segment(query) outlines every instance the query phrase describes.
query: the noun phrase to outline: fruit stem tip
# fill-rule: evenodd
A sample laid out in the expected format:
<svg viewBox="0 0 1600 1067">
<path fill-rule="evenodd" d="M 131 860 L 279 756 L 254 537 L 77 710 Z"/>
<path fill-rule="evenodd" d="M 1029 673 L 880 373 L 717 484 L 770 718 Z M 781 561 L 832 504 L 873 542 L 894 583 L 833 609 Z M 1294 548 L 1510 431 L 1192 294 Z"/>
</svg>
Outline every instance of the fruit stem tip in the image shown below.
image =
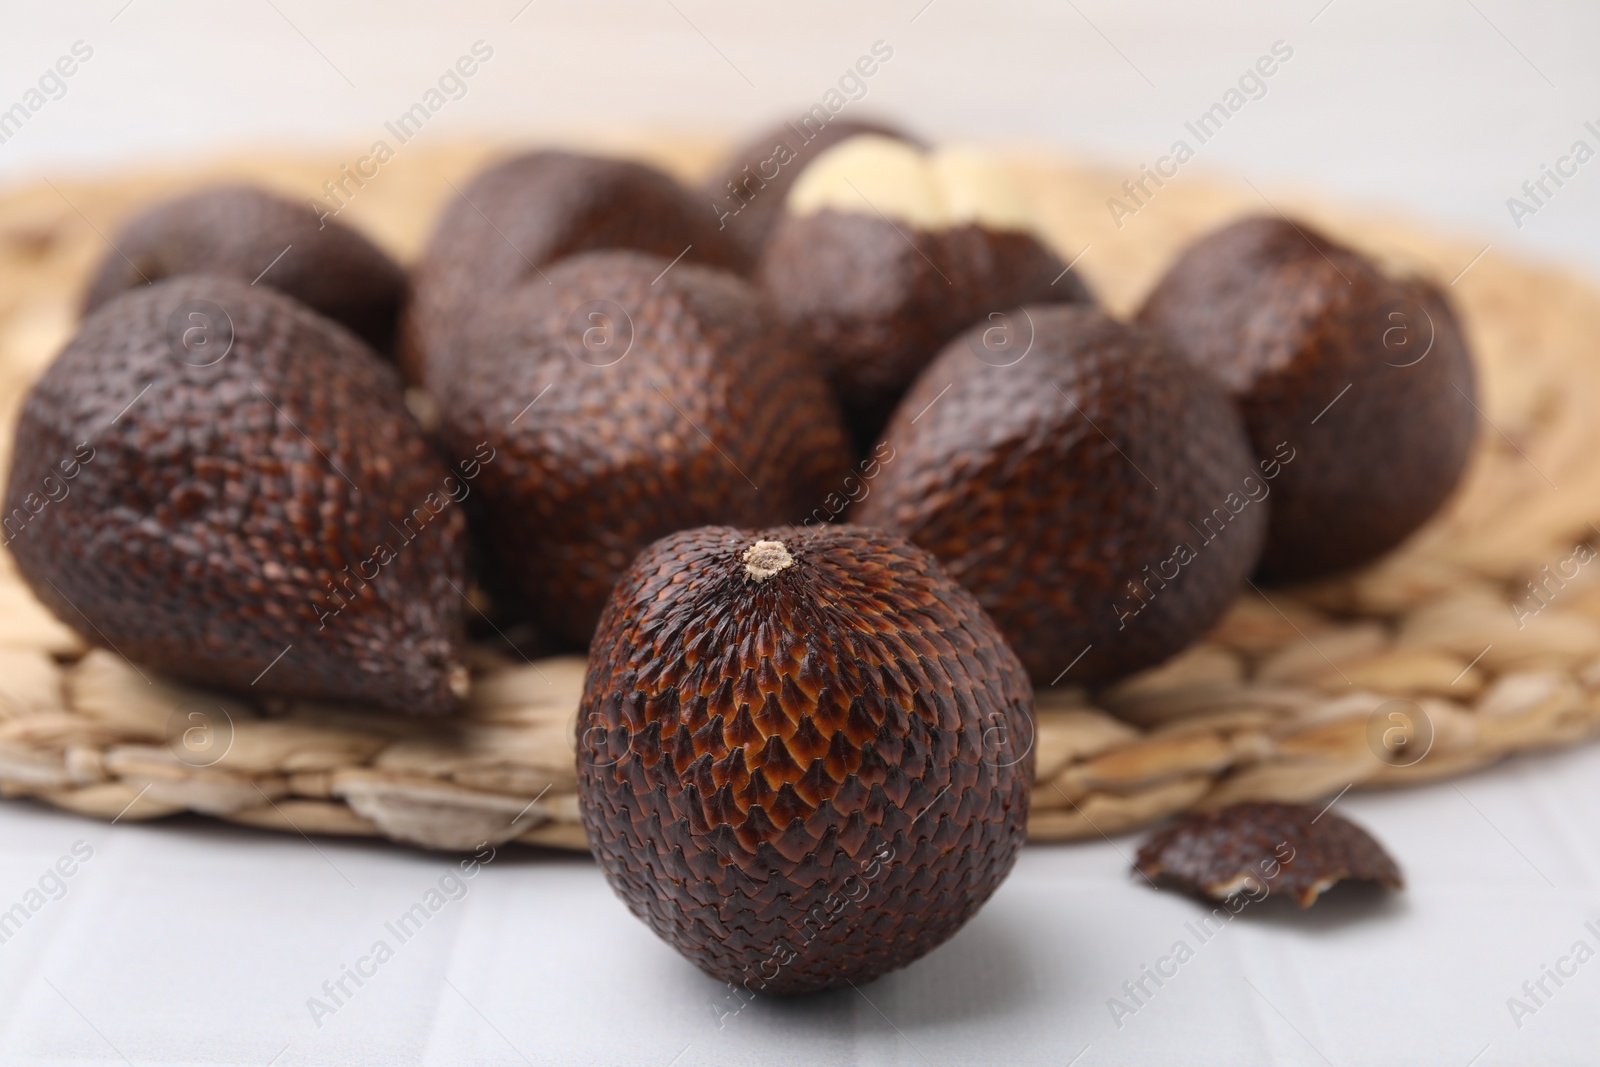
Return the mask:
<svg viewBox="0 0 1600 1067">
<path fill-rule="evenodd" d="M 761 584 L 783 570 L 793 565 L 794 559 L 782 542 L 769 540 L 757 540 L 743 552 L 741 559 L 745 564 L 745 578 Z"/>
</svg>

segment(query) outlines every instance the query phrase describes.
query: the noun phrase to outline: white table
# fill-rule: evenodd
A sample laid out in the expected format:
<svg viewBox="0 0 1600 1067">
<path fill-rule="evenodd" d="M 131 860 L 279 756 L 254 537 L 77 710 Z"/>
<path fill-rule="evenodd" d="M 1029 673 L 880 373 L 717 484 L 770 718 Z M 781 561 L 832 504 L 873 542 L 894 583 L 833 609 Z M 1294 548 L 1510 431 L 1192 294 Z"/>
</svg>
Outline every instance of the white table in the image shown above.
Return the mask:
<svg viewBox="0 0 1600 1067">
<path fill-rule="evenodd" d="M 1518 1027 L 1506 1004 L 1583 939 L 1600 951 L 1600 791 L 1600 747 L 1522 759 L 1456 782 L 1338 802 L 1392 847 L 1410 882 L 1403 896 L 1340 891 L 1307 915 L 1267 905 L 1236 918 L 1118 1029 L 1106 1002 L 1181 937 L 1200 906 L 1148 888 L 1126 871 L 1135 840 L 1030 848 L 991 904 L 955 940 L 912 968 L 856 992 L 742 1007 L 633 920 L 587 860 L 504 850 L 404 945 L 384 928 L 454 869 L 452 860 L 387 846 L 266 834 L 190 820 L 110 827 L 19 803 L 0 803 L 0 910 L 11 907 L 80 840 L 94 852 L 0 949 L 0 1063 L 11 1064 L 678 1064 L 1150 1064 L 1583 1064 L 1600 1062 L 1600 959 L 1587 962 Z M 896 48 L 860 105 L 930 133 L 1040 143 L 1128 165 L 1152 160 L 1274 40 L 1290 41 L 1296 56 L 1194 164 L 1272 185 L 1310 184 L 1475 230 L 1498 250 L 1548 251 L 1600 264 L 1600 161 L 1589 163 L 1517 230 L 1504 201 L 1567 149 L 1600 114 L 1600 7 L 1580 2 L 1310 0 L 1114 6 L 1105 0 L 1066 3 L 903 0 L 864 11 L 841 0 L 753 12 L 728 0 L 483 1 L 427 14 L 369 1 L 332 10 L 308 0 L 245 0 L 226 7 L 189 0 L 101 0 L 79 6 L 11 3 L 0 17 L 0 109 L 81 38 L 96 53 L 0 150 L 0 180 L 244 148 L 363 143 L 478 38 L 497 53 L 439 121 L 438 137 L 639 124 L 724 131 L 809 105 L 878 38 Z M 386 936 L 396 953 L 316 1025 L 306 1003 Z"/>
<path fill-rule="evenodd" d="M 1600 866 L 1600 748 L 1518 759 L 1457 782 L 1403 792 L 1346 795 L 1336 806 L 1375 832 L 1402 860 L 1409 888 L 1398 896 L 1343 887 L 1305 914 L 1283 899 L 1248 908 L 1203 944 L 1189 927 L 1207 911 L 1195 901 L 1151 889 L 1127 870 L 1135 839 L 1028 848 L 998 895 L 958 937 L 913 967 L 862 988 L 798 1000 L 745 1003 L 691 967 L 628 913 L 589 860 L 504 849 L 467 880 L 455 860 L 378 844 L 304 839 L 188 821 L 115 827 L 17 804 L 0 805 L 0 907 L 8 907 L 81 840 L 94 854 L 0 950 L 0 1063 L 36 1065 L 322 1064 L 539 1065 L 1020 1064 L 1145 1064 L 1592 1065 L 1600 1042 L 1600 958 L 1586 963 L 1518 1027 L 1505 1002 L 1582 940 L 1599 950 Z M 1107 1003 L 1182 938 L 1195 954 L 1119 1027 Z M 324 991 L 382 940 L 394 952 L 346 996 Z M 445 903 L 424 923 L 388 928 L 443 880 Z"/>
</svg>

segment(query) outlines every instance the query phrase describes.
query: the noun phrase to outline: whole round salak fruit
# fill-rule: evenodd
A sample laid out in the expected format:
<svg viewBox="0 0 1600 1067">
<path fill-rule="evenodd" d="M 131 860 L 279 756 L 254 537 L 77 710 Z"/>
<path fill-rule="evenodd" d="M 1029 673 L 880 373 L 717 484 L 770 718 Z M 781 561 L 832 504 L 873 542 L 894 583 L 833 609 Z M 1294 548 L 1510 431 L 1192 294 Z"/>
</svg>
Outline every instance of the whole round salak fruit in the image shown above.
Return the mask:
<svg viewBox="0 0 1600 1067">
<path fill-rule="evenodd" d="M 507 294 L 530 280 L 544 282 L 549 265 L 574 253 L 603 249 L 630 249 L 731 270 L 744 270 L 749 264 L 730 236 L 720 231 L 710 206 L 666 174 L 640 163 L 541 149 L 488 166 L 451 197 L 412 276 L 410 297 L 401 320 L 400 361 L 409 379 L 436 390 L 449 382 L 475 320 L 503 303 Z"/>
<path fill-rule="evenodd" d="M 1258 471 L 1236 412 L 1216 382 L 1146 334 L 1081 304 L 1018 308 L 957 338 L 929 365 L 896 412 L 879 450 L 881 469 L 849 514 L 851 520 L 895 532 L 932 551 L 990 613 L 1038 684 L 1107 682 L 1161 662 L 1202 636 L 1232 604 L 1259 557 L 1273 483 L 1270 467 Z"/>
<path fill-rule="evenodd" d="M 1276 480 L 1267 540 L 1260 566 L 1262 577 L 1274 581 L 1309 580 L 1367 563 L 1399 544 L 1437 511 L 1461 478 L 1477 432 L 1473 361 L 1445 293 L 1425 279 L 1387 276 L 1375 263 L 1306 226 L 1275 217 L 1246 218 L 1200 239 L 1180 256 L 1140 310 L 1139 321 L 1163 336 L 1173 349 L 1219 378 L 1237 403 L 1258 456 L 1263 462 L 1291 457 Z"/>
<path fill-rule="evenodd" d="M 366 701 L 403 711 L 444 714 L 466 694 L 465 625 L 466 520 L 459 503 L 465 483 L 439 459 L 404 404 L 396 369 L 341 326 L 275 291 L 226 278 L 187 275 L 131 290 L 95 310 L 30 392 L 21 412 L 5 501 L 6 539 L 20 571 L 41 600 L 87 639 L 181 679 L 264 695 Z"/>
<path fill-rule="evenodd" d="M 1033 766 L 1031 688 L 1022 666 L 976 601 L 925 552 L 895 536 L 846 524 L 761 530 L 705 527 L 672 534 L 645 550 L 617 585 L 594 641 L 577 725 L 579 793 L 587 837 L 611 884 L 634 913 L 706 973 L 764 994 L 792 994 L 864 982 L 915 960 L 948 938 L 988 899 L 1009 871 L 1024 837 Z"/>
<path fill-rule="evenodd" d="M 670 532 L 715 523 L 762 525 L 799 521 L 849 476 L 850 456 L 838 408 L 819 371 L 774 322 L 752 286 L 729 273 L 629 250 L 580 252 L 546 268 L 548 282 L 532 281 L 512 291 L 474 324 L 471 357 L 460 360 L 452 381 L 440 387 L 441 437 L 453 455 L 467 455 L 484 442 L 499 458 L 485 468 L 476 495 L 486 556 L 485 575 L 509 608 L 529 616 L 547 635 L 576 648 L 588 644 L 614 583 L 641 549 Z"/>
<path fill-rule="evenodd" d="M 391 351 L 406 286 L 405 270 L 360 233 L 306 203 L 291 201 L 248 185 L 213 186 L 152 205 L 128 221 L 115 236 L 115 247 L 106 253 L 85 297 L 85 315 L 126 290 L 184 274 L 219 275 L 282 292 L 355 332 L 381 353 Z"/>
</svg>

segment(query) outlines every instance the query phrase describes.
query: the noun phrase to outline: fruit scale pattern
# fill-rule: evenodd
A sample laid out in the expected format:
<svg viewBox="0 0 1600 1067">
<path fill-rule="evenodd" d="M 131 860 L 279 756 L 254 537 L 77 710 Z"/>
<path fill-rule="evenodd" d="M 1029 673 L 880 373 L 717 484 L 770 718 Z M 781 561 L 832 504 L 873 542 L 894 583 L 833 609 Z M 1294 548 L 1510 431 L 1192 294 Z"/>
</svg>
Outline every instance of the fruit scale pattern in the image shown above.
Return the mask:
<svg viewBox="0 0 1600 1067">
<path fill-rule="evenodd" d="M 1461 488 L 1424 530 L 1379 564 L 1332 583 L 1245 594 L 1209 636 L 1167 664 L 1103 690 L 1077 688 L 1070 677 L 1036 692 L 1033 752 L 1038 776 L 1027 821 L 1030 841 L 1067 840 L 1133 830 L 1180 811 L 1250 799 L 1294 801 L 1459 775 L 1520 750 L 1576 744 L 1600 732 L 1600 568 L 1586 543 L 1600 492 L 1599 362 L 1600 294 L 1582 275 L 1481 252 L 1482 245 L 1274 197 L 1347 243 L 1448 282 L 1477 355 L 1485 429 Z M 255 703 L 174 682 L 105 650 L 91 650 L 29 594 L 7 550 L 0 552 L 0 793 L 124 823 L 186 811 L 283 832 L 374 835 L 429 848 L 472 849 L 486 839 L 585 850 L 572 748 L 585 664 L 577 657 L 522 658 L 495 635 L 467 647 L 472 683 L 463 714 L 449 724 L 302 702 Z M 0 194 L 0 452 L 9 449 L 21 397 L 75 329 L 83 284 L 106 250 L 94 227 L 43 183 Z M 1058 246 L 1094 245 L 1078 266 L 1113 314 L 1132 310 L 1183 245 L 1232 217 L 1260 209 L 1249 190 L 1197 182 L 1171 187 L 1121 232 L 1105 224 L 1104 192 L 1121 178 L 1048 159 L 1014 159 L 1013 171 L 1042 209 Z M 387 246 L 414 260 L 443 198 L 489 155 L 491 147 L 417 152 L 396 162 L 350 211 Z M 102 230 L 174 187 L 171 175 L 134 175 L 58 186 Z M 244 158 L 183 179 L 248 179 L 293 192 L 316 189 L 338 162 Z M 1383 759 L 1368 734 L 1374 713 L 1391 700 L 1411 701 L 1432 726 L 1425 756 Z M 724 145 L 654 142 L 633 149 L 679 174 L 705 172 Z M 193 755 L 174 740 L 192 722 L 204 722 L 215 746 Z M 871 890 L 871 849 L 859 882 Z"/>
<path fill-rule="evenodd" d="M 992 893 L 1010 869 L 1024 837 L 1031 763 L 1031 688 L 1020 663 L 971 596 L 914 546 L 865 527 L 831 526 L 809 531 L 791 526 L 748 536 L 728 527 L 706 527 L 669 537 L 648 550 L 621 581 L 600 622 L 579 717 L 578 783 L 592 848 L 631 910 L 711 974 L 758 991 L 782 993 L 843 985 L 850 975 L 866 980 L 918 957 L 950 936 Z M 777 554 L 776 567 L 761 570 L 751 555 L 764 546 Z M 843 909 L 862 909 L 834 928 Z"/>
</svg>

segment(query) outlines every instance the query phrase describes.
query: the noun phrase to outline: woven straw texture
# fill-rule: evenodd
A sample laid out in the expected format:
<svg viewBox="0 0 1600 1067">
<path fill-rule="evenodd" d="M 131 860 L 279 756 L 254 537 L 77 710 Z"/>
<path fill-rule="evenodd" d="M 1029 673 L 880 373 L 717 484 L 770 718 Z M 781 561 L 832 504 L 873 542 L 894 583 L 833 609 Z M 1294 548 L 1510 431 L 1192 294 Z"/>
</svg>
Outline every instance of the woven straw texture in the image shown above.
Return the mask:
<svg viewBox="0 0 1600 1067">
<path fill-rule="evenodd" d="M 1394 265 L 1448 282 L 1474 347 L 1480 379 L 1481 435 L 1467 477 L 1443 512 L 1399 551 L 1359 575 L 1314 587 L 1247 592 L 1208 638 L 1164 666 L 1097 693 L 1058 685 L 1038 692 L 1037 769 L 1029 838 L 1048 842 L 1127 831 L 1183 810 L 1249 799 L 1308 801 L 1347 789 L 1401 785 L 1461 774 L 1520 750 L 1575 744 L 1600 731 L 1600 569 L 1587 545 L 1600 492 L 1600 292 L 1576 271 L 1515 261 L 1476 241 L 1452 239 L 1280 193 L 1268 204 L 1248 183 L 1183 176 L 1116 228 L 1104 204 L 1122 176 L 1021 154 L 1011 159 L 1055 243 L 1113 312 L 1127 313 L 1187 240 L 1243 212 L 1290 211 Z M 529 657 L 496 636 L 474 647 L 474 679 L 467 712 L 453 723 L 410 721 L 350 708 L 254 702 L 173 684 L 83 640 L 41 608 L 0 551 L 0 791 L 102 819 L 150 819 L 187 811 L 287 833 L 377 835 L 429 848 L 471 848 L 489 840 L 583 850 L 577 807 L 573 720 L 585 669 L 581 657 Z M 93 182 L 43 182 L 0 194 L 0 472 L 7 468 L 16 412 L 28 385 L 72 333 L 82 286 L 123 217 L 146 201 L 219 178 L 249 178 L 299 197 L 315 196 L 346 160 L 265 157 Z M 443 201 L 491 152 L 406 148 L 357 193 L 343 215 L 405 259 L 415 258 Z M 688 179 L 709 169 L 721 144 L 640 137 L 588 146 L 636 154 Z"/>
</svg>

